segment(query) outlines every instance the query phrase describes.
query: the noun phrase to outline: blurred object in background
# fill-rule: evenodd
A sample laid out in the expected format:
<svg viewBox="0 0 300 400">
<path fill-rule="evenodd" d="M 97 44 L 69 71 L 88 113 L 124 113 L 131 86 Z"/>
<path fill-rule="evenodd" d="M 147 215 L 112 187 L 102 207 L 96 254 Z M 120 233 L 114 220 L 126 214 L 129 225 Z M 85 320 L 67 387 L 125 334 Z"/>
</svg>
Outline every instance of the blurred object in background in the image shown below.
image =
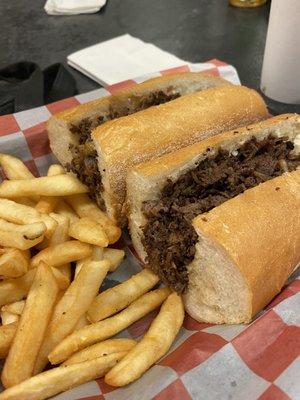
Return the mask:
<svg viewBox="0 0 300 400">
<path fill-rule="evenodd" d="M 273 0 L 271 7 L 267 37 L 261 79 L 261 90 L 267 97 L 284 103 L 295 104 L 300 104 L 300 8 L 300 0 Z"/>
<path fill-rule="evenodd" d="M 237 7 L 248 8 L 252 8 L 264 5 L 267 1 L 268 0 L 229 0 L 230 5 Z"/>
<path fill-rule="evenodd" d="M 34 107 L 38 107 L 48 103 L 56 101 L 69 97 L 74 96 L 77 92 L 76 82 L 70 72 L 65 68 L 63 64 L 57 63 L 50 66 L 42 71 L 39 65 L 33 62 L 23 61 L 5 67 L 0 70 L 0 115 L 10 114 L 26 110 Z"/>
<path fill-rule="evenodd" d="M 96 13 L 106 4 L 106 0 L 47 0 L 44 8 L 48 15 L 70 15 L 83 14 Z"/>
</svg>

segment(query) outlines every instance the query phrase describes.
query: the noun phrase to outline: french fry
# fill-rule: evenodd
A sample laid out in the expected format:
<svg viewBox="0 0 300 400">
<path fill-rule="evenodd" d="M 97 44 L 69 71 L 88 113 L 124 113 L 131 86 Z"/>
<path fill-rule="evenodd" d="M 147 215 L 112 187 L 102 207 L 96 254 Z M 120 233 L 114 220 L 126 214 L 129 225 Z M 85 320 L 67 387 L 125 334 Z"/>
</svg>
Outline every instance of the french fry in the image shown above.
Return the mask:
<svg viewBox="0 0 300 400">
<path fill-rule="evenodd" d="M 18 322 L 15 322 L 8 325 L 4 325 L 0 326 L 0 359 L 1 359 L 5 358 L 8 354 L 9 350 L 18 326 Z"/>
<path fill-rule="evenodd" d="M 40 251 L 45 249 L 45 248 L 49 247 L 49 239 L 45 237 L 44 237 L 43 241 L 39 243 L 35 246 L 35 249 Z"/>
<path fill-rule="evenodd" d="M 29 179 L 34 178 L 34 176 L 20 159 L 17 158 L 7 154 L 0 154 L 0 164 L 7 178 L 13 180 L 18 180 Z"/>
<path fill-rule="evenodd" d="M 100 260 L 105 259 L 109 260 L 111 264 L 109 273 L 110 272 L 114 272 L 118 267 L 124 258 L 125 254 L 124 250 L 115 249 L 111 248 L 104 248 L 96 246 L 93 247 L 92 259 L 95 260 Z"/>
<path fill-rule="evenodd" d="M 33 201 L 35 200 L 28 197 L 19 197 L 15 200 L 17 200 L 17 203 L 21 204 L 34 208 L 36 205 L 35 201 Z"/>
<path fill-rule="evenodd" d="M 70 223 L 69 234 L 70 236 L 83 242 L 102 247 L 108 246 L 108 239 L 105 232 L 101 225 L 94 221 L 88 218 L 81 218 L 74 222 Z"/>
<path fill-rule="evenodd" d="M 45 263 L 54 267 L 58 267 L 67 263 L 75 261 L 91 256 L 92 252 L 92 247 L 91 245 L 74 240 L 71 240 L 66 242 L 58 244 L 54 246 L 49 247 L 41 251 L 36 255 L 32 258 L 31 263 L 32 268 L 36 267 L 40 262 L 40 261 L 44 261 Z"/>
<path fill-rule="evenodd" d="M 44 213 L 48 214 L 51 212 L 53 212 L 57 204 L 58 204 L 59 198 L 51 196 L 42 196 L 36 206 L 36 211 L 37 209 L 40 213 Z M 54 164 L 49 167 L 48 171 L 47 176 L 54 176 L 58 175 L 63 174 L 65 173 L 64 169 L 61 165 L 57 164 Z"/>
<path fill-rule="evenodd" d="M 125 308 L 134 301 L 154 287 L 159 281 L 158 276 L 148 268 L 143 269 L 143 270 L 122 283 L 106 290 L 98 295 L 93 301 L 88 311 L 88 319 L 92 322 L 96 322 L 104 319 L 120 311 Z"/>
<path fill-rule="evenodd" d="M 69 228 L 69 218 L 63 215 L 59 214 L 51 213 L 50 216 L 52 216 L 54 220 L 58 223 L 57 224 L 55 231 L 54 231 L 52 236 L 48 243 L 48 246 L 54 246 L 61 243 L 65 242 L 69 240 L 69 236 L 68 232 Z M 60 266 L 59 269 L 70 281 L 71 278 L 71 267 L 70 263 L 66 263 L 66 264 Z"/>
<path fill-rule="evenodd" d="M 87 187 L 80 182 L 76 177 L 70 174 L 61 174 L 61 175 L 41 177 L 32 179 L 18 180 L 5 180 L 0 186 L 0 197 L 9 198 L 15 198 L 25 196 L 39 195 L 50 196 L 65 196 L 78 193 L 84 193 L 88 192 Z"/>
<path fill-rule="evenodd" d="M 101 342 L 86 348 L 76 353 L 71 357 L 64 362 L 63 365 L 70 365 L 90 360 L 107 355 L 124 351 L 129 351 L 138 343 L 134 340 L 130 339 L 108 339 L 108 340 Z"/>
<path fill-rule="evenodd" d="M 92 256 L 92 260 L 97 261 L 102 260 L 103 258 L 104 251 L 103 247 L 95 246 L 93 246 Z"/>
<path fill-rule="evenodd" d="M 7 178 L 11 180 L 16 180 L 31 179 L 35 177 L 21 160 L 17 158 L 7 154 L 0 154 L 0 164 Z M 39 200 L 39 196 L 30 196 L 28 199 L 24 197 L 18 199 L 18 202 L 21 202 L 26 205 L 32 205 L 27 202 L 35 202 Z"/>
<path fill-rule="evenodd" d="M 69 228 L 69 220 L 66 216 L 54 213 L 51 213 L 50 216 L 55 220 L 56 224 L 57 224 L 53 233 L 49 241 L 49 246 L 54 246 L 61 243 L 65 242 L 69 240 L 69 236 L 68 232 Z"/>
<path fill-rule="evenodd" d="M 62 265 L 56 269 L 60 269 L 58 270 L 67 278 L 70 283 L 72 274 L 71 264 L 69 263 L 65 263 L 67 264 Z"/>
<path fill-rule="evenodd" d="M 140 342 L 114 367 L 105 375 L 105 382 L 112 386 L 124 386 L 136 380 L 158 360 L 167 353 L 177 334 L 183 322 L 184 316 L 184 309 L 181 297 L 177 293 L 172 293 L 163 304 L 159 313 L 152 323 L 149 329 Z"/>
<path fill-rule="evenodd" d="M 27 253 L 17 249 L 8 249 L 5 253 L 0 256 L 0 276 L 5 279 L 18 277 L 23 275 L 27 272 L 29 265 L 29 258 Z"/>
<path fill-rule="evenodd" d="M 38 250 L 42 250 L 46 248 L 63 242 L 68 241 L 70 237 L 68 233 L 69 229 L 69 218 L 65 215 L 57 213 L 50 213 L 49 216 L 56 222 L 56 226 L 54 231 L 50 239 L 45 238 L 42 242 L 37 245 Z"/>
<path fill-rule="evenodd" d="M 54 176 L 66 173 L 66 172 L 63 166 L 59 164 L 52 164 L 51 166 L 50 164 L 47 174 L 49 176 Z"/>
<path fill-rule="evenodd" d="M 56 280 L 58 286 L 60 290 L 66 290 L 70 285 L 70 280 L 68 276 L 60 270 L 60 268 L 51 267 L 53 274 Z"/>
<path fill-rule="evenodd" d="M 15 314 L 5 311 L 4 312 L 1 308 L 1 315 L 2 325 L 8 325 L 19 320 L 19 316 Z"/>
<path fill-rule="evenodd" d="M 1 310 L 9 312 L 13 314 L 20 315 L 21 315 L 25 305 L 25 300 L 23 300 L 15 302 L 2 306 Z"/>
<path fill-rule="evenodd" d="M 50 322 L 45 339 L 42 345 L 35 364 L 34 372 L 38 373 L 43 370 L 48 361 L 48 355 L 57 344 L 73 331 L 80 318 L 86 313 L 93 299 L 96 295 L 102 282 L 106 275 L 109 269 L 109 261 L 92 261 L 84 264 L 80 272 L 57 304 Z"/>
<path fill-rule="evenodd" d="M 11 200 L 5 199 L 0 199 L 0 217 L 9 222 L 17 224 L 25 224 L 38 223 L 43 222 L 46 226 L 47 230 L 45 233 L 46 237 L 51 237 L 52 234 L 57 224 L 55 220 L 48 215 L 39 213 L 36 209 L 23 205 Z"/>
<path fill-rule="evenodd" d="M 88 262 L 92 261 L 92 258 L 88 257 L 81 260 L 79 260 L 76 262 L 76 266 L 74 276 L 76 277 L 80 271 L 82 267 L 85 262 Z"/>
<path fill-rule="evenodd" d="M 0 282 L 0 306 L 19 301 L 23 299 L 27 296 L 35 274 L 36 270 L 32 269 L 27 272 L 26 274 L 21 277 L 13 279 L 10 279 Z"/>
<path fill-rule="evenodd" d="M 70 222 L 70 223 L 78 220 L 78 216 L 76 214 L 68 204 L 62 200 L 58 203 L 58 204 L 55 210 L 55 212 L 61 215 L 67 216 Z"/>
<path fill-rule="evenodd" d="M 99 322 L 91 324 L 79 330 L 74 332 L 68 336 L 54 348 L 54 350 L 47 356 L 52 364 L 56 364 L 64 361 L 76 352 L 86 347 L 111 337 L 146 315 L 158 307 L 166 298 L 170 294 L 170 290 L 167 287 L 149 292 L 142 296 L 121 312 L 111 317 Z"/>
<path fill-rule="evenodd" d="M 94 221 L 97 221 L 103 228 L 109 240 L 110 244 L 114 243 L 119 239 L 121 235 L 121 231 L 119 227 L 115 226 L 114 222 L 102 211 L 98 207 L 86 194 L 78 194 L 71 196 L 67 196 L 66 200 L 81 218 L 87 217 Z"/>
<path fill-rule="evenodd" d="M 19 384 L 0 393 L 0 400 L 43 400 L 51 397 L 61 392 L 103 376 L 108 371 L 128 353 L 126 352 L 119 352 L 81 363 L 68 366 L 61 366 L 47 371 L 33 377 Z"/>
<path fill-rule="evenodd" d="M 31 287 L 25 305 L 15 336 L 8 355 L 5 362 L 1 377 L 4 387 L 10 387 L 16 385 L 32 376 L 34 366 L 37 355 L 45 334 L 54 306 L 58 292 L 58 285 L 50 267 L 42 262 L 38 267 Z M 25 362 L 20 362 L 20 360 L 25 360 Z"/>
<path fill-rule="evenodd" d="M 111 265 L 110 272 L 114 272 L 119 266 L 123 260 L 125 256 L 125 254 L 124 250 L 117 249 L 111 248 L 107 248 L 103 249 L 103 257 L 104 259 L 108 259 L 111 263 Z"/>
<path fill-rule="evenodd" d="M 24 275 L 18 278 L 5 280 L 2 282 L 0 282 L 0 306 L 15 302 L 24 299 L 27 295 L 29 291 L 31 285 L 33 281 L 36 270 L 36 268 L 30 270 Z M 55 277 L 60 290 L 64 290 L 68 287 L 70 283 L 68 278 L 61 273 L 57 268 L 51 267 L 53 273 Z"/>
<path fill-rule="evenodd" d="M 17 225 L 6 221 L 0 218 L 0 246 L 11 247 L 16 248 L 22 250 L 26 250 L 32 247 L 42 241 L 44 237 L 46 231 L 46 227 L 43 222 L 39 222 L 30 224 L 22 225 Z"/>
<path fill-rule="evenodd" d="M 81 329 L 82 328 L 89 324 L 89 322 L 86 316 L 86 314 L 84 314 L 78 321 L 75 326 L 74 329 L 75 330 Z"/>
</svg>

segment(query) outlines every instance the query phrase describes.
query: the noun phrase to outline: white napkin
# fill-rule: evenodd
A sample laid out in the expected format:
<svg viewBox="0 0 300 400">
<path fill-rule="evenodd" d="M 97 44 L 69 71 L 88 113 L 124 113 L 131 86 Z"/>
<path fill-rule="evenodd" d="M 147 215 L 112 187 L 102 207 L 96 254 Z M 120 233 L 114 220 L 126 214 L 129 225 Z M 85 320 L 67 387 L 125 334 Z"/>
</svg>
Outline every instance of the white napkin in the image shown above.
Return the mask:
<svg viewBox="0 0 300 400">
<path fill-rule="evenodd" d="M 149 73 L 187 64 L 186 62 L 152 44 L 146 43 L 139 39 L 135 38 L 128 34 L 126 34 L 98 44 L 97 44 L 76 52 L 68 56 L 68 64 L 102 85 L 106 86 Z"/>
<path fill-rule="evenodd" d="M 44 8 L 46 12 L 50 15 L 70 15 L 90 13 L 95 13 L 99 11 L 105 4 L 107 0 L 47 0 Z"/>
</svg>

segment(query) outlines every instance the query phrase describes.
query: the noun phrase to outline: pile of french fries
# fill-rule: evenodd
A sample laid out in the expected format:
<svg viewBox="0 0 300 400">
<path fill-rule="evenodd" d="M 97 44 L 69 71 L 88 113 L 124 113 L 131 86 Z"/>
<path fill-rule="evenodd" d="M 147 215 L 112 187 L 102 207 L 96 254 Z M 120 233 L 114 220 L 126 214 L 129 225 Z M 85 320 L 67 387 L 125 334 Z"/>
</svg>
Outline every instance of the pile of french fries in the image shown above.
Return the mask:
<svg viewBox="0 0 300 400">
<path fill-rule="evenodd" d="M 183 322 L 184 312 L 181 297 L 164 287 L 152 290 L 158 283 L 160 279 L 147 267 L 126 281 L 99 294 L 99 289 L 107 274 L 115 270 L 121 263 L 125 255 L 124 251 L 108 247 L 120 238 L 121 230 L 97 206 L 87 195 L 87 188 L 72 175 L 66 173 L 60 165 L 51 165 L 46 177 L 35 178 L 20 160 L 9 155 L 0 154 L 0 165 L 7 179 L 0 184 L 0 305 L 1 309 L 0 342 L 0 358 L 5 359 L 1 377 L 2 384 L 6 389 L 0 395 L 0 399 L 31 400 L 42 400 L 94 379 L 104 376 L 107 384 L 118 387 L 126 385 L 137 379 L 160 358 L 167 353 Z M 160 306 L 160 310 L 149 329 L 140 341 L 112 337 Z M 49 362 L 56 367 L 48 368 Z"/>
</svg>

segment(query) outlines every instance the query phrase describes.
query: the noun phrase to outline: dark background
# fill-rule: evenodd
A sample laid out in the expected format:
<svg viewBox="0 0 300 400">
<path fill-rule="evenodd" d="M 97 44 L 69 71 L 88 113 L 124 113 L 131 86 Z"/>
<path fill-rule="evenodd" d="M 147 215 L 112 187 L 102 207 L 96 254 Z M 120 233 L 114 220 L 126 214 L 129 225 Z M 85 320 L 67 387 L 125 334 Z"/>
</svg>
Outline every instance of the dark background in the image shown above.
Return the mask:
<svg viewBox="0 0 300 400">
<path fill-rule="evenodd" d="M 34 61 L 44 68 L 56 62 L 66 63 L 67 55 L 77 50 L 122 34 L 127 33 L 152 43 L 189 62 L 199 62 L 217 58 L 232 64 L 237 68 L 242 83 L 258 90 L 269 14 L 269 5 L 253 9 L 240 9 L 228 6 L 228 0 L 109 0 L 103 10 L 96 14 L 72 16 L 48 16 L 43 9 L 46 0 L 15 0 L 0 2 L 0 21 L 1 25 L 0 46 L 0 67 L 22 60 Z M 95 82 L 69 67 L 76 80 L 79 94 L 99 87 Z M 267 100 L 272 112 L 277 113 L 291 111 L 300 111 L 300 106 L 285 105 Z"/>
</svg>

